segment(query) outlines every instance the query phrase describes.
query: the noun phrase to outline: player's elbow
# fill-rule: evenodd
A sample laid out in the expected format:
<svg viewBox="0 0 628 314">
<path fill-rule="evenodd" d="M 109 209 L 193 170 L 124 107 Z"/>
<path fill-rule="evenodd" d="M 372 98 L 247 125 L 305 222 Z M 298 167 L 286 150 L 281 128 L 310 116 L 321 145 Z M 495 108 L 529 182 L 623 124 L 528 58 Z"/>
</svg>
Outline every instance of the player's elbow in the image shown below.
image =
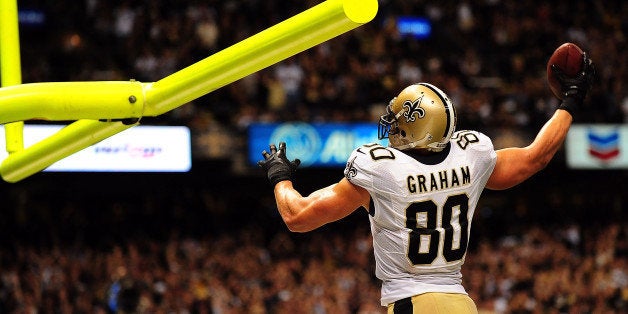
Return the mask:
<svg viewBox="0 0 628 314">
<path fill-rule="evenodd" d="M 527 147 L 527 158 L 529 161 L 531 170 L 535 172 L 535 173 L 542 170 L 547 167 L 553 158 L 559 146 L 550 144 L 545 145 L 541 145 L 536 142 Z"/>
<path fill-rule="evenodd" d="M 530 151 L 525 151 L 527 153 L 518 155 L 518 159 L 510 159 L 511 162 L 507 162 L 495 170 L 489 179 L 486 186 L 488 189 L 495 190 L 504 190 L 515 186 L 523 182 L 545 168 L 549 163 L 550 159 L 540 157 L 530 153 Z"/>
<path fill-rule="evenodd" d="M 520 167 L 518 172 L 517 172 L 511 176 L 512 180 L 505 188 L 509 188 L 519 184 L 524 181 L 528 180 L 528 179 L 544 169 L 550 164 L 551 158 L 545 155 L 529 155 L 527 161 L 528 159 L 526 166 Z"/>
<path fill-rule="evenodd" d="M 296 223 L 291 221 L 284 221 L 289 231 L 296 233 L 304 233 L 313 230 L 313 228 L 309 228 L 305 225 L 300 223 Z"/>
<path fill-rule="evenodd" d="M 551 160 L 551 158 L 546 158 L 542 160 L 539 163 L 538 167 L 538 171 L 537 172 L 542 170 L 546 168 L 549 164 Z"/>
<path fill-rule="evenodd" d="M 524 154 L 522 154 L 520 159 L 521 167 L 519 167 L 519 176 L 526 179 L 531 176 L 547 167 L 552 158 L 552 155 L 541 149 L 536 145 L 530 145 L 523 150 Z"/>
<path fill-rule="evenodd" d="M 531 163 L 530 170 L 534 173 L 536 173 L 546 168 L 549 164 L 552 159 L 552 156 L 547 154 L 539 154 L 541 155 L 534 156 L 531 158 Z"/>
<path fill-rule="evenodd" d="M 291 216 L 289 217 L 284 217 L 283 219 L 285 224 L 289 231 L 297 233 L 302 233 L 310 231 L 314 229 L 315 228 L 313 228 L 307 224 L 307 222 L 302 219 L 298 216 Z"/>
</svg>

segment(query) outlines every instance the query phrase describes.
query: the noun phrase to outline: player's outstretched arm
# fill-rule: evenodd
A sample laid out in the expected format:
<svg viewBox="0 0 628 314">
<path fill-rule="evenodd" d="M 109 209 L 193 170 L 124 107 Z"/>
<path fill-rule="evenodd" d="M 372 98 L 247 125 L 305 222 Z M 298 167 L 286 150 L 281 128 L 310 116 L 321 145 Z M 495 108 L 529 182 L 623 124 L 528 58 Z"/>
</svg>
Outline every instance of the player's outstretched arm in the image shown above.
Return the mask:
<svg viewBox="0 0 628 314">
<path fill-rule="evenodd" d="M 556 67 L 551 67 L 561 85 L 564 99 L 559 108 L 541 129 L 532 143 L 525 148 L 506 148 L 497 151 L 497 160 L 493 172 L 486 185 L 488 189 L 500 190 L 509 188 L 522 182 L 541 170 L 549 163 L 564 141 L 572 122 L 572 116 L 581 106 L 591 85 L 595 72 L 594 63 L 584 54 L 583 59 L 583 66 L 581 72 L 572 77 L 566 75 Z"/>
<path fill-rule="evenodd" d="M 294 232 L 305 232 L 310 231 L 322 226 L 327 223 L 339 220 L 347 216 L 360 207 L 367 207 L 370 199 L 369 193 L 364 189 L 349 182 L 344 178 L 337 183 L 318 190 L 305 197 L 295 190 L 291 181 L 284 181 L 275 185 L 274 191 L 277 207 L 280 214 L 288 229 Z"/>
<path fill-rule="evenodd" d="M 291 162 L 286 158 L 286 144 L 282 142 L 279 146 L 279 151 L 274 144 L 270 144 L 270 152 L 262 151 L 264 159 L 258 163 L 266 172 L 270 182 L 274 187 L 274 192 L 278 210 L 288 229 L 294 232 L 305 232 L 310 231 L 330 222 L 336 221 L 345 217 L 361 206 L 367 207 L 370 199 L 369 193 L 364 189 L 354 185 L 344 178 L 337 183 L 318 190 L 307 196 L 303 196 L 294 188 L 291 179 L 300 163 L 298 159 Z"/>
<path fill-rule="evenodd" d="M 490 189 L 499 190 L 510 188 L 522 182 L 544 168 L 551 160 L 562 144 L 567 134 L 572 121 L 572 116 L 566 110 L 557 110 L 539 132 L 532 143 L 526 147 L 522 148 L 508 148 L 497 150 L 497 161 L 492 174 L 487 183 L 486 187 Z"/>
</svg>

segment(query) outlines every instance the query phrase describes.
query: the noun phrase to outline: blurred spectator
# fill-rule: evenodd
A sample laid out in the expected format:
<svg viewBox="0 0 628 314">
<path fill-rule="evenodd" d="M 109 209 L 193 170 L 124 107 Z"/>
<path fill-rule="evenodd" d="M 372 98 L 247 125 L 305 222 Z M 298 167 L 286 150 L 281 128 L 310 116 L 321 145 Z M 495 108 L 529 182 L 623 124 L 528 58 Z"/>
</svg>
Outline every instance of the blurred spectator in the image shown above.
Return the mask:
<svg viewBox="0 0 628 314">
<path fill-rule="evenodd" d="M 129 240 L 108 250 L 79 246 L 40 248 L 25 247 L 11 253 L 3 250 L 0 274 L 0 310 L 4 313 L 64 310 L 85 312 L 148 313 L 177 312 L 224 313 L 385 313 L 378 303 L 379 283 L 363 270 L 374 267 L 372 259 L 368 254 L 371 241 L 368 231 L 360 227 L 344 234 L 326 231 L 308 236 L 295 236 L 284 231 L 272 232 L 267 239 L 255 228 L 245 228 L 213 237 L 170 239 L 163 243 L 153 240 Z M 561 236 L 574 226 L 554 226 L 552 231 L 533 226 L 517 236 L 508 236 L 480 243 L 477 250 L 470 252 L 463 270 L 471 293 L 482 313 L 497 313 L 542 312 L 553 308 L 562 312 L 591 313 L 621 312 L 628 309 L 628 272 L 626 266 L 626 251 L 618 251 L 620 241 L 625 249 L 628 226 L 613 224 L 606 231 L 582 230 L 589 243 L 576 250 L 571 249 Z"/>
</svg>

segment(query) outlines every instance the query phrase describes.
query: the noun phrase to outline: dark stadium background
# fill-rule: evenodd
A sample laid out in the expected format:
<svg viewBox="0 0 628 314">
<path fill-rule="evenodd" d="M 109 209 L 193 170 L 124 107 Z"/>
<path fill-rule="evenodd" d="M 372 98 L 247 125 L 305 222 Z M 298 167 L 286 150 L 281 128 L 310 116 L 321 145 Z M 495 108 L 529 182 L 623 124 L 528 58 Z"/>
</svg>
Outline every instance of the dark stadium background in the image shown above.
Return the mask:
<svg viewBox="0 0 628 314">
<path fill-rule="evenodd" d="M 77 291 L 71 280 L 48 291 L 38 299 L 30 279 L 40 277 L 44 263 L 21 254 L 29 251 L 43 261 L 62 262 L 53 252 L 85 252 L 109 258 L 114 247 L 139 246 L 191 238 L 209 244 L 253 233 L 258 248 L 268 247 L 278 237 L 287 236 L 298 245 L 282 254 L 272 250 L 275 263 L 289 260 L 291 252 L 305 264 L 310 260 L 325 260 L 322 253 L 306 247 L 319 247 L 321 239 L 334 239 L 351 244 L 357 233 L 368 236 L 367 215 L 360 210 L 343 220 L 307 234 L 289 234 L 275 210 L 272 190 L 261 170 L 243 161 L 246 150 L 246 132 L 234 123 L 251 108 L 237 96 L 241 81 L 216 91 L 164 116 L 142 119 L 142 125 L 189 125 L 192 131 L 193 163 L 189 173 L 38 173 L 17 183 L 0 183 L 0 279 L 0 312 L 15 313 L 33 304 L 41 310 L 65 306 L 92 312 L 107 310 L 105 288 L 113 283 L 92 280 L 93 294 Z M 443 17 L 435 22 L 432 37 L 422 40 L 385 38 L 383 57 L 417 57 L 425 79 L 450 84 L 453 77 L 459 79 L 463 90 L 474 91 L 471 78 L 460 70 L 457 63 L 473 47 L 492 77 L 503 77 L 505 85 L 490 90 L 494 113 L 486 118 L 468 108 L 459 111 L 459 129 L 474 128 L 491 135 L 499 145 L 528 143 L 556 105 L 542 80 L 546 59 L 562 41 L 589 39 L 580 43 L 600 66 L 600 79 L 577 121 L 581 123 L 623 123 L 627 121 L 620 102 L 627 100 L 627 5 L 620 1 L 604 2 L 603 10 L 598 1 L 579 2 L 495 1 L 468 4 L 475 17 L 476 26 L 464 31 L 457 28 L 459 2 L 381 1 L 377 19 L 363 29 L 329 42 L 332 54 L 359 53 L 355 45 L 359 38 L 384 30 L 387 17 L 440 9 Z M 29 1 L 19 1 L 19 7 L 45 15 L 43 24 L 21 25 L 23 83 L 35 82 L 110 79 L 150 81 L 155 78 L 133 69 L 133 60 L 142 48 L 179 52 L 175 71 L 318 3 L 314 1 L 293 2 L 277 1 Z M 551 272 L 566 264 L 573 273 L 588 272 L 576 266 L 610 248 L 595 246 L 611 226 L 619 226 L 611 261 L 600 269 L 605 275 L 618 267 L 626 275 L 628 243 L 626 170 L 572 170 L 567 167 L 562 149 L 545 170 L 518 186 L 505 191 L 485 191 L 475 213 L 467 268 L 489 277 L 489 266 L 476 264 L 482 243 L 490 243 L 497 255 L 504 240 L 534 238 L 540 228 L 546 238 L 573 251 L 569 258 L 531 267 L 535 273 Z M 214 9 L 216 18 L 226 17 L 220 39 L 211 47 L 199 47 L 193 37 L 151 42 L 141 31 L 123 39 L 95 24 L 124 5 L 145 10 L 156 8 L 143 25 L 149 29 L 151 19 L 189 32 L 185 25 L 186 8 L 206 6 Z M 628 283 L 607 294 L 583 295 L 563 293 L 560 287 L 547 299 L 541 300 L 535 293 L 535 277 L 509 278 L 516 283 L 508 294 L 473 292 L 480 308 L 490 312 L 500 300 L 514 313 L 520 298 L 534 299 L 542 307 L 596 314 L 594 309 L 626 310 Z M 391 98 L 396 87 L 383 79 L 378 87 L 368 86 L 369 105 L 357 103 L 339 106 L 324 104 L 304 115 L 294 116 L 293 106 L 272 114 L 278 122 L 322 117 L 331 121 L 340 116 L 343 121 L 371 121 L 376 128 L 376 117 L 365 113 Z M 299 170 L 294 184 L 305 194 L 341 179 L 343 168 L 303 169 Z M 485 34 L 499 25 L 520 31 L 516 40 L 498 48 Z M 350 270 L 370 276 L 371 303 L 378 304 L 378 282 L 372 278 L 372 264 Z M 250 285 L 228 270 L 216 277 L 229 282 L 232 296 L 238 296 L 237 287 Z M 263 299 L 267 313 L 280 313 L 280 294 L 272 292 Z M 579 247 L 572 248 L 561 233 L 575 224 L 580 236 Z M 442 61 L 442 74 L 428 73 L 422 54 Z M 368 313 L 360 305 L 354 292 L 354 302 L 339 312 Z M 238 313 L 251 304 L 233 297 L 230 306 Z M 518 104 L 514 110 L 498 111 L 509 96 Z M 263 101 L 258 101 L 257 119 L 272 111 Z M 331 299 L 321 302 L 330 314 L 340 306 Z M 21 290 L 7 279 L 12 271 L 23 281 Z M 86 278 L 108 278 L 110 274 L 90 275 L 88 267 L 79 269 Z M 190 303 L 198 313 L 207 299 L 198 297 Z M 527 114 L 527 123 L 515 124 L 509 117 Z M 600 285 L 592 270 L 584 285 Z M 87 3 L 107 4 L 88 14 Z M 327 75 L 347 75 L 351 69 L 340 68 Z M 337 265 L 358 265 L 338 257 Z M 69 291 L 70 301 L 63 301 L 60 291 Z M 543 16 L 549 21 L 545 26 L 535 26 Z M 372 56 L 367 53 L 357 59 L 366 63 Z M 259 72 L 272 77 L 271 69 Z M 292 274 L 296 281 L 305 280 L 297 274 Z M 151 294 L 148 281 L 143 291 Z M 523 69 L 513 66 L 523 60 Z M 238 254 L 230 251 L 227 256 L 234 258 Z M 259 280 L 271 285 L 263 275 Z"/>
</svg>

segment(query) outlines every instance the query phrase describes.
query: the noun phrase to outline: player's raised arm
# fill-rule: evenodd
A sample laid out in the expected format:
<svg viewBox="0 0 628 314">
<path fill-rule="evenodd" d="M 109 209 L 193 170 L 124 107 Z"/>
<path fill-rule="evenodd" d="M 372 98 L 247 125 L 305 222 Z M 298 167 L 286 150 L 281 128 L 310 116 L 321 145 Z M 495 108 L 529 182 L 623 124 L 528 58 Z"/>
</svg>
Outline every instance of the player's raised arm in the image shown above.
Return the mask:
<svg viewBox="0 0 628 314">
<path fill-rule="evenodd" d="M 339 220 L 347 216 L 357 208 L 369 206 L 370 194 L 362 188 L 354 185 L 344 178 L 337 183 L 318 190 L 307 196 L 302 196 L 293 186 L 291 179 L 300 162 L 297 158 L 291 162 L 286 158 L 286 144 L 281 142 L 278 151 L 274 144 L 270 144 L 270 153 L 265 151 L 262 154 L 265 159 L 258 163 L 267 173 L 270 182 L 274 187 L 274 192 L 278 210 L 288 229 L 294 232 L 306 232 L 317 228 L 327 223 Z"/>
<path fill-rule="evenodd" d="M 562 146 L 572 122 L 572 116 L 581 106 L 591 85 L 595 72 L 595 68 L 591 60 L 584 53 L 582 70 L 574 76 L 568 76 L 557 67 L 552 65 L 552 70 L 558 81 L 562 92 L 562 102 L 559 108 L 541 129 L 532 143 L 524 148 L 505 148 L 497 151 L 497 162 L 492 174 L 487 183 L 486 188 L 497 190 L 506 189 L 522 182 L 544 168 L 550 161 L 558 150 Z"/>
</svg>

